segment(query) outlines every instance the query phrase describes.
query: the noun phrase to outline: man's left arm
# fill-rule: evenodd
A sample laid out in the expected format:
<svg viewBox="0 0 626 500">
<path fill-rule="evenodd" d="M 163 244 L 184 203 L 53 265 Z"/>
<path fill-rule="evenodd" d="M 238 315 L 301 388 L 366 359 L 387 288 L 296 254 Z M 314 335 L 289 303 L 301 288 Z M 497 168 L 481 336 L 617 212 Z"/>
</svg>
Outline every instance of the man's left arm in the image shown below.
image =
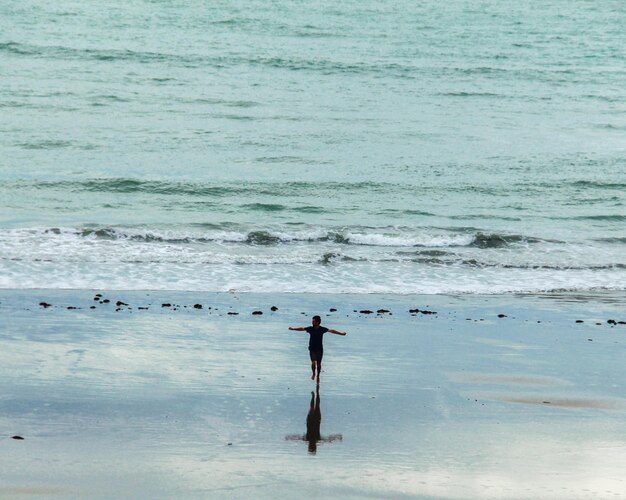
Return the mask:
<svg viewBox="0 0 626 500">
<path fill-rule="evenodd" d="M 344 336 L 347 335 L 347 332 L 343 332 L 332 329 L 328 329 L 328 332 L 335 334 Z"/>
</svg>

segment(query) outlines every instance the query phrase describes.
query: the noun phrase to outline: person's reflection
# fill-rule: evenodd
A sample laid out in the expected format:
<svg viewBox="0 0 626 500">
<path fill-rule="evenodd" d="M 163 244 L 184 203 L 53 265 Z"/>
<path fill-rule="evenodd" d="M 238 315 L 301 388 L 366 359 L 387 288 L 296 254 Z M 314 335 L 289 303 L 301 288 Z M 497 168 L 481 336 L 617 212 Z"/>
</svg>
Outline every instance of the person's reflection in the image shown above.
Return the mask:
<svg viewBox="0 0 626 500">
<path fill-rule="evenodd" d="M 290 435 L 286 436 L 286 440 L 307 441 L 308 443 L 308 450 L 310 454 L 316 454 L 318 442 L 332 442 L 337 440 L 342 441 L 342 434 L 334 434 L 326 437 L 322 436 L 320 431 L 321 419 L 319 384 L 316 392 L 311 392 L 310 408 L 306 419 L 307 431 L 305 435 Z"/>
</svg>

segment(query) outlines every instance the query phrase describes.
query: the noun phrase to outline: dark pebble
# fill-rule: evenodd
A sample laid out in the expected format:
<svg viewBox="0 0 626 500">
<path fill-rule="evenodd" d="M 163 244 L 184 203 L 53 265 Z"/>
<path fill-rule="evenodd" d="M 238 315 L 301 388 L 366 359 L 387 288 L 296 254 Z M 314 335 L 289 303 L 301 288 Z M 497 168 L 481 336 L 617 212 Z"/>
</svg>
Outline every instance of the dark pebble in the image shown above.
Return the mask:
<svg viewBox="0 0 626 500">
<path fill-rule="evenodd" d="M 78 308 L 74 306 L 68 306 L 67 309 L 70 310 L 75 310 Z"/>
<path fill-rule="evenodd" d="M 498 318 L 506 318 L 507 316 L 508 315 L 502 314 L 498 314 Z"/>
<path fill-rule="evenodd" d="M 100 299 L 100 298 L 101 297 L 97 296 L 92 300 L 97 301 L 101 300 Z"/>
<path fill-rule="evenodd" d="M 102 296 L 102 294 L 95 294 L 96 299 L 97 298 L 101 298 Z"/>
<path fill-rule="evenodd" d="M 162 302 L 161 307 L 171 307 L 171 304 L 169 303 L 163 303 Z"/>
<path fill-rule="evenodd" d="M 150 308 L 146 307 L 138 307 L 139 310 L 147 310 Z"/>
<path fill-rule="evenodd" d="M 110 303 L 110 300 L 109 299 L 105 299 L 101 302 L 106 304 Z"/>
<path fill-rule="evenodd" d="M 236 312 L 229 312 L 226 314 L 231 315 L 237 315 L 240 313 Z"/>
<path fill-rule="evenodd" d="M 275 306 L 272 306 L 271 309 L 271 311 L 275 312 L 276 311 L 279 309 Z"/>
<path fill-rule="evenodd" d="M 616 325 L 618 323 L 615 320 L 611 319 L 610 318 L 607 322 L 607 323 L 612 325 Z"/>
<path fill-rule="evenodd" d="M 52 307 L 50 306 L 52 305 L 46 302 L 41 302 L 38 304 L 44 308 Z"/>
<path fill-rule="evenodd" d="M 361 314 L 372 314 L 373 312 L 373 311 L 366 309 L 359 311 Z"/>
<path fill-rule="evenodd" d="M 379 314 L 383 314 L 388 313 L 391 311 L 384 309 L 381 309 L 377 310 L 378 315 Z"/>
<path fill-rule="evenodd" d="M 11 437 L 13 438 L 11 439 L 18 440 L 24 440 L 24 438 L 22 436 L 16 435 Z"/>
<path fill-rule="evenodd" d="M 438 313 L 434 311 L 422 310 L 421 313 L 427 315 L 437 314 Z"/>
<path fill-rule="evenodd" d="M 261 315 L 264 313 L 261 311 L 254 311 L 253 310 L 252 315 Z"/>
<path fill-rule="evenodd" d="M 119 300 L 116 302 L 116 306 L 119 307 L 124 306 L 128 306 L 128 304 L 123 302 L 124 301 Z"/>
<path fill-rule="evenodd" d="M 415 313 L 415 314 L 420 312 L 421 311 L 417 308 L 413 309 L 411 309 L 410 308 L 409 313 Z"/>
<path fill-rule="evenodd" d="M 330 308 L 330 312 L 337 312 L 337 309 L 335 308 Z"/>
<path fill-rule="evenodd" d="M 618 324 L 625 325 L 626 325 L 626 321 L 618 321 Z"/>
<path fill-rule="evenodd" d="M 582 320 L 576 320 L 576 323 L 584 323 L 584 321 Z"/>
<path fill-rule="evenodd" d="M 96 309 L 96 306 L 91 306 L 90 309 Z"/>
<path fill-rule="evenodd" d="M 194 307 L 196 309 L 201 309 L 204 307 L 200 304 L 194 304 L 193 308 Z"/>
</svg>

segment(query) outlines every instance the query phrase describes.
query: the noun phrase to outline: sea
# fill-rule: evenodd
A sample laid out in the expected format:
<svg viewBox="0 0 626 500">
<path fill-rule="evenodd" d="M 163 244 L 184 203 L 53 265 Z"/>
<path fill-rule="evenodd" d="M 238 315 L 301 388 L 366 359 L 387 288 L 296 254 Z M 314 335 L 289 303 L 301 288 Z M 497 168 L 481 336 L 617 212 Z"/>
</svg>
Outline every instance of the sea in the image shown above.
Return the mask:
<svg viewBox="0 0 626 500">
<path fill-rule="evenodd" d="M 556 0 L 521 2 L 511 0 L 389 1 L 124 0 L 50 2 L 25 0 L 0 2 L 0 289 L 90 289 L 292 293 L 479 294 L 626 291 L 626 1 Z"/>
</svg>

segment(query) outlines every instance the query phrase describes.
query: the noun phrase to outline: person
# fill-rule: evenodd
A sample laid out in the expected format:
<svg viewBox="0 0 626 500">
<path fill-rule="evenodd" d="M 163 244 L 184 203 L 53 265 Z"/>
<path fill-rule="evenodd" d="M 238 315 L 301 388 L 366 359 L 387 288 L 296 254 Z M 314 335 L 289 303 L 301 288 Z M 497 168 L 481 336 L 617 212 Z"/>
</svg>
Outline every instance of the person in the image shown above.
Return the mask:
<svg viewBox="0 0 626 500">
<path fill-rule="evenodd" d="M 305 331 L 310 334 L 309 343 L 309 348 L 312 372 L 312 380 L 317 379 L 317 383 L 319 384 L 321 369 L 321 365 L 323 354 L 323 337 L 324 333 L 328 332 L 339 335 L 345 336 L 347 333 L 328 328 L 321 326 L 321 317 L 316 315 L 312 317 L 312 326 L 306 327 L 289 327 L 289 330 L 294 331 Z"/>
</svg>

